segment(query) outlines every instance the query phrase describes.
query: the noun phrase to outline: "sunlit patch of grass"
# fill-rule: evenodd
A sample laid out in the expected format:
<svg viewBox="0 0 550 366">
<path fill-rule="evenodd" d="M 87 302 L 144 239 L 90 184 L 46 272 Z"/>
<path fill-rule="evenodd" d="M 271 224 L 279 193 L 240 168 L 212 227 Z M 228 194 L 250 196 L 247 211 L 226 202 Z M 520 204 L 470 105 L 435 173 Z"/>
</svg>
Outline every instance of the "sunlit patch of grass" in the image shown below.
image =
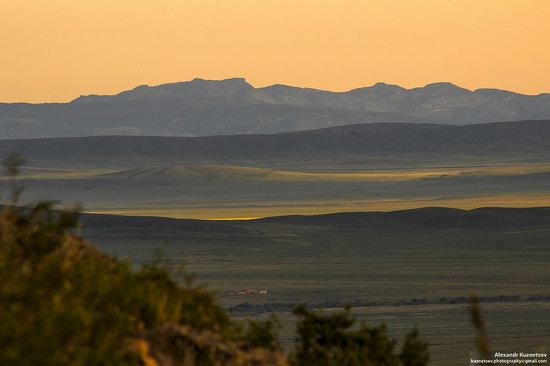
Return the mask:
<svg viewBox="0 0 550 366">
<path fill-rule="evenodd" d="M 470 167 L 417 169 L 408 169 L 369 171 L 356 171 L 347 173 L 307 172 L 274 171 L 266 180 L 279 180 L 300 181 L 304 180 L 333 181 L 354 181 L 393 182 L 433 178 L 437 178 L 464 175 L 496 176 L 501 175 L 514 175 L 550 172 L 550 165 L 543 164 L 539 165 L 524 165 Z"/>
<path fill-rule="evenodd" d="M 211 165 L 162 166 L 124 169 L 97 169 L 81 170 L 59 169 L 45 169 L 35 168 L 25 170 L 19 179 L 75 179 L 97 177 L 119 179 L 125 178 L 140 179 L 174 179 L 178 180 L 195 179 L 226 179 L 301 182 L 339 182 L 354 181 L 377 182 L 396 182 L 434 178 L 451 177 L 463 175 L 491 176 L 516 175 L 550 172 L 550 165 L 546 164 L 478 166 L 403 169 L 355 170 L 348 172 L 333 172 L 327 171 L 315 172 L 282 170 L 237 166 Z"/>
<path fill-rule="evenodd" d="M 21 174 L 15 179 L 20 180 L 45 180 L 68 179 L 81 179 L 90 178 L 118 171 L 111 169 L 64 169 L 42 168 L 26 168 L 21 170 Z M 0 180 L 5 180 L 9 178 L 0 175 Z"/>
</svg>

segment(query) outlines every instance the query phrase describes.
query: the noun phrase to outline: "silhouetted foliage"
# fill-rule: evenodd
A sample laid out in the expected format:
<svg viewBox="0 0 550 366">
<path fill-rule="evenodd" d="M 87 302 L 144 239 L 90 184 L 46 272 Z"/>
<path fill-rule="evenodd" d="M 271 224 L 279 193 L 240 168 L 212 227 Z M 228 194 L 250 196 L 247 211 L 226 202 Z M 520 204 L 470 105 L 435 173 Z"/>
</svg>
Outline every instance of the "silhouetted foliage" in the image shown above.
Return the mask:
<svg viewBox="0 0 550 366">
<path fill-rule="evenodd" d="M 263 347 L 275 350 L 280 350 L 281 346 L 278 340 L 278 336 L 281 326 L 277 318 L 273 314 L 270 319 L 261 322 L 255 321 L 248 321 L 245 327 L 242 329 L 243 339 L 245 339 L 253 345 L 257 347 Z"/>
<path fill-rule="evenodd" d="M 38 204 L 26 214 L 13 207 L 5 208 L 0 217 L 0 347 L 0 364 L 79 364 L 128 363 L 128 348 L 124 346 L 124 341 L 136 337 L 139 332 L 169 323 L 192 326 L 197 329 L 208 329 L 233 339 L 240 336 L 223 310 L 214 301 L 211 295 L 201 288 L 190 285 L 182 287 L 173 280 L 169 272 L 155 264 L 147 265 L 136 271 L 131 270 L 129 264 L 101 254 L 78 237 L 70 233 L 77 225 L 77 215 L 73 212 L 53 212 L 49 204 Z"/>
<path fill-rule="evenodd" d="M 420 340 L 419 336 L 419 332 L 416 327 L 413 331 L 406 336 L 405 340 L 400 357 L 402 364 L 406 366 L 420 366 L 429 364 L 430 357 L 428 349 L 428 343 Z"/>
<path fill-rule="evenodd" d="M 224 365 L 246 365 L 266 359 L 285 360 L 270 350 L 274 343 L 271 323 L 259 323 L 247 328 L 234 324 L 206 290 L 189 282 L 182 285 L 174 280 L 170 271 L 155 260 L 134 271 L 127 262 L 102 254 L 75 234 L 78 224 L 78 212 L 54 211 L 49 203 L 41 203 L 29 209 L 6 206 L 0 214 L 0 365 L 56 365 L 143 364 L 145 355 L 140 355 L 138 344 L 152 334 L 162 334 L 157 330 L 170 325 L 175 329 L 192 329 L 188 332 L 181 331 L 175 339 L 185 339 L 188 344 L 199 345 L 204 338 L 223 342 L 223 349 L 234 350 L 224 356 Z M 219 349 L 211 345 L 189 351 L 198 358 L 218 357 L 201 353 Z"/>
<path fill-rule="evenodd" d="M 295 312 L 301 319 L 298 324 L 298 333 L 296 341 L 296 349 L 292 359 L 294 365 L 308 366 L 319 365 L 333 366 L 386 365 L 426 365 L 430 359 L 427 350 L 428 345 L 418 339 L 418 333 L 416 329 L 407 336 L 401 353 L 396 353 L 395 348 L 397 341 L 388 336 L 385 324 L 377 327 L 368 327 L 364 322 L 354 329 L 355 321 L 351 314 L 349 307 L 342 311 L 328 314 L 311 311 L 302 306 L 297 308 Z"/>
<path fill-rule="evenodd" d="M 475 329 L 477 334 L 476 341 L 476 347 L 480 355 L 489 360 L 492 356 L 488 334 L 486 328 L 485 320 L 482 314 L 477 296 L 472 296 L 470 302 L 469 313 L 470 311 L 471 321 Z"/>
<path fill-rule="evenodd" d="M 21 166 L 26 162 L 18 153 L 12 153 L 7 156 L 7 158 L 3 161 L 4 175 L 9 179 L 11 187 L 11 191 L 10 204 L 13 205 L 17 202 L 23 190 L 23 188 L 17 185 L 15 181 L 20 171 Z M 2 198 L 1 191 L 0 193 L 0 198 Z"/>
</svg>

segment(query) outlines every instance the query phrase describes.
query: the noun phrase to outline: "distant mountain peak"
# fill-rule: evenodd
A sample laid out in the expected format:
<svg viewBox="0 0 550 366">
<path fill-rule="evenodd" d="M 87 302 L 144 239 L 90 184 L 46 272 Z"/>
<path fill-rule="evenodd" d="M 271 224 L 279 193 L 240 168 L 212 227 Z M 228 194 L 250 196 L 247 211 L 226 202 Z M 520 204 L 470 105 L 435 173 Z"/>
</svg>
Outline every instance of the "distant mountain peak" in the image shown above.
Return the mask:
<svg viewBox="0 0 550 366">
<path fill-rule="evenodd" d="M 233 77 L 232 78 L 220 79 L 202 79 L 204 80 L 211 81 L 230 82 L 237 82 L 249 84 L 248 83 L 245 77 Z"/>
<path fill-rule="evenodd" d="M 510 91 L 494 88 L 479 88 L 474 91 L 474 93 L 479 94 L 481 94 L 493 96 L 512 96 L 517 94 L 515 93 Z"/>
<path fill-rule="evenodd" d="M 193 79 L 189 81 L 161 84 L 153 87 L 153 88 L 166 89 L 182 89 L 186 88 L 207 87 L 231 87 L 254 88 L 243 78 L 231 78 L 218 80 L 214 80 L 198 78 Z"/>
<path fill-rule="evenodd" d="M 130 90 L 114 95 L 101 96 L 97 95 L 81 96 L 72 102 L 90 102 L 120 100 L 141 100 L 167 98 L 177 98 L 194 96 L 201 97 L 231 97 L 237 95 L 241 95 L 255 89 L 243 78 L 232 78 L 220 80 L 208 80 L 200 78 L 196 78 L 190 81 L 178 82 L 162 84 L 155 86 L 141 85 Z"/>
<path fill-rule="evenodd" d="M 259 90 L 269 92 L 306 92 L 327 93 L 333 93 L 335 92 L 325 90 L 306 87 L 302 87 L 283 84 L 274 84 L 264 87 L 256 89 Z"/>
<path fill-rule="evenodd" d="M 144 89 L 152 87 L 146 84 L 142 84 L 142 85 L 137 86 L 132 89 L 133 90 L 137 90 Z"/>
<path fill-rule="evenodd" d="M 381 92 L 390 91 L 406 91 L 407 89 L 395 84 L 391 84 L 383 82 L 378 82 L 373 85 L 368 87 L 364 87 L 353 89 L 349 92 L 371 91 L 378 91 L 376 92 L 383 91 Z"/>
<path fill-rule="evenodd" d="M 453 92 L 471 92 L 471 91 L 465 88 L 460 87 L 450 82 L 436 82 L 434 83 L 430 83 L 426 85 L 422 88 L 415 88 L 417 89 L 421 89 L 429 91 L 433 91 L 438 90 L 436 91 Z"/>
<path fill-rule="evenodd" d="M 252 87 L 246 80 L 245 78 L 239 77 L 235 77 L 233 78 L 221 79 L 219 80 L 211 79 L 195 78 L 188 82 L 184 82 L 182 83 L 199 84 L 214 84 L 237 85 Z"/>
<path fill-rule="evenodd" d="M 398 85 L 394 84 L 391 84 L 383 82 L 377 82 L 370 88 L 401 88 L 402 90 L 402 87 Z"/>
</svg>

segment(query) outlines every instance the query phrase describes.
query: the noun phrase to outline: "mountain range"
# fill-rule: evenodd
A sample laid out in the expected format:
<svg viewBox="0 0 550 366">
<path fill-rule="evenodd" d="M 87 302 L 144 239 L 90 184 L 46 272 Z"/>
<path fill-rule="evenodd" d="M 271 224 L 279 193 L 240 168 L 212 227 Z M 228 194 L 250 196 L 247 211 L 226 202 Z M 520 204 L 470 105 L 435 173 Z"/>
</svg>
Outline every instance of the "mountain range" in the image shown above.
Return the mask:
<svg viewBox="0 0 550 366">
<path fill-rule="evenodd" d="M 104 96 L 94 95 L 82 96 L 68 103 L 29 104 L 25 103 L 0 103 L 0 139 L 14 139 L 111 135 L 176 136 L 198 136 L 276 133 L 307 130 L 352 124 L 382 122 L 403 122 L 465 125 L 487 122 L 550 119 L 550 93 L 531 96 L 495 89 L 468 90 L 449 83 L 433 83 L 420 88 L 406 89 L 399 86 L 381 83 L 344 92 L 336 92 L 279 85 L 256 88 L 241 78 L 218 80 L 196 80 L 152 86 L 145 85 L 114 95 Z"/>
</svg>

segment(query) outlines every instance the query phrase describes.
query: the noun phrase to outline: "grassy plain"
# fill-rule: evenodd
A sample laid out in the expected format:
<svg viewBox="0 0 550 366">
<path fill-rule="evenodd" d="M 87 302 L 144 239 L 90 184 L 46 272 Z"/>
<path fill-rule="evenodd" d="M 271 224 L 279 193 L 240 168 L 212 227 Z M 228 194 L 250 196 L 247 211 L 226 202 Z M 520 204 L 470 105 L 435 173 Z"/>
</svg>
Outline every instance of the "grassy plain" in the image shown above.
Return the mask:
<svg viewBox="0 0 550 366">
<path fill-rule="evenodd" d="M 290 303 L 361 300 L 387 302 L 427 298 L 510 295 L 522 297 L 520 302 L 483 304 L 495 350 L 507 351 L 534 351 L 546 349 L 550 341 L 549 302 L 527 302 L 529 296 L 550 295 L 550 211 L 485 210 L 466 213 L 435 209 L 376 215 L 365 219 L 359 213 L 326 223 L 323 217 L 309 219 L 309 223 L 283 219 L 252 221 L 189 221 L 128 217 L 98 221 L 98 216 L 85 216 L 84 234 L 104 250 L 138 262 L 150 259 L 155 248 L 160 248 L 170 260 L 185 263 L 185 268 L 216 293 L 223 305 L 230 306 L 243 302 L 258 303 Z M 385 322 L 400 335 L 417 325 L 431 342 L 436 365 L 462 365 L 473 350 L 473 333 L 465 306 L 460 304 L 428 304 L 424 305 L 379 306 L 356 309 L 358 316 L 372 323 Z M 294 318 L 289 313 L 281 315 L 283 326 L 282 340 L 287 347 L 291 347 Z M 268 295 L 227 295 L 226 291 L 241 288 L 268 289 Z"/>
</svg>

